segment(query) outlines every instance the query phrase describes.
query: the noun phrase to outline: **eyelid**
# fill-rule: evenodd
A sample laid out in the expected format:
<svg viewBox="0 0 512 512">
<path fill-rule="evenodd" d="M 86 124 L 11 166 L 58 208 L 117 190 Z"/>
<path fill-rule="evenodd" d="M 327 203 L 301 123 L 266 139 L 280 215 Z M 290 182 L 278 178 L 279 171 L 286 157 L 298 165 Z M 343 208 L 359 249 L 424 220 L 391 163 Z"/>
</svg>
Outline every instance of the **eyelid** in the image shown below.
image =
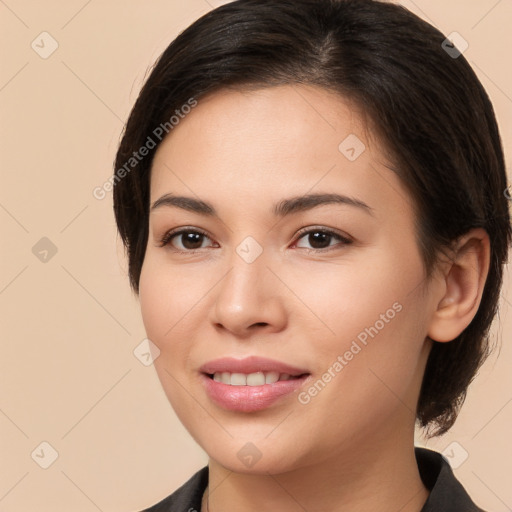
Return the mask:
<svg viewBox="0 0 512 512">
<path fill-rule="evenodd" d="M 321 232 L 329 234 L 338 237 L 347 243 L 351 243 L 354 241 L 349 235 L 339 231 L 333 228 L 329 228 L 325 226 L 317 225 L 307 226 L 307 227 L 303 228 L 297 233 L 296 238 L 301 238 L 302 236 L 311 232 Z"/>
</svg>

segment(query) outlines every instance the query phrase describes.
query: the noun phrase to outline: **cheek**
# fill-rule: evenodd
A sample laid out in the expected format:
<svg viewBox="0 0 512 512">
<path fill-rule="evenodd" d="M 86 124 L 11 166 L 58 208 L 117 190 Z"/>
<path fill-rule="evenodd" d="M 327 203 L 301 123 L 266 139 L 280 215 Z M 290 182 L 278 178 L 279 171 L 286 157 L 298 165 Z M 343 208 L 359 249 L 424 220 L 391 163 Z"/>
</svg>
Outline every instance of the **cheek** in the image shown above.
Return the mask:
<svg viewBox="0 0 512 512">
<path fill-rule="evenodd" d="M 183 380 L 182 374 L 186 369 L 188 357 L 191 346 L 190 341 L 192 333 L 187 321 L 199 294 L 201 290 L 197 289 L 197 280 L 191 282 L 183 273 L 179 273 L 157 255 L 149 253 L 145 259 L 140 278 L 139 287 L 139 298 L 143 322 L 147 336 L 160 350 L 160 354 L 154 361 L 154 367 L 165 393 L 174 410 L 185 424 L 189 423 L 189 411 L 195 411 L 194 403 L 180 385 Z M 190 285 L 196 283 L 194 287 Z"/>
<path fill-rule="evenodd" d="M 151 258 L 146 257 L 142 268 L 139 285 L 139 298 L 143 322 L 148 336 L 151 340 L 160 346 L 161 342 L 166 330 L 170 327 L 171 318 L 169 318 L 169 311 L 173 311 L 171 294 L 165 292 L 166 286 L 164 276 L 155 265 Z"/>
<path fill-rule="evenodd" d="M 365 396 L 371 400 L 372 394 L 404 395 L 418 374 L 426 332 L 427 316 L 427 305 L 423 296 L 423 266 L 420 258 L 411 256 L 406 265 L 400 253 L 375 254 L 375 264 L 358 267 L 354 265 L 349 268 L 326 272 L 326 278 L 316 289 L 311 287 L 311 278 L 304 282 L 297 294 L 307 298 L 307 303 L 313 311 L 319 312 L 317 325 L 326 325 L 330 332 L 327 336 L 316 340 L 315 354 L 321 357 L 316 372 L 323 374 L 336 363 L 341 355 L 341 364 L 330 370 L 341 377 L 332 380 L 335 384 L 327 386 L 334 390 L 340 386 L 339 392 L 343 394 L 350 388 L 352 398 Z"/>
<path fill-rule="evenodd" d="M 365 252 L 364 259 L 357 256 L 342 263 L 321 265 L 317 262 L 303 266 L 295 272 L 287 272 L 286 281 L 302 305 L 298 301 L 293 311 L 309 313 L 310 322 L 306 329 L 323 329 L 330 340 L 338 340 L 343 343 L 356 337 L 361 333 L 363 338 L 366 331 L 376 324 L 379 331 L 389 331 L 389 325 L 396 323 L 395 318 L 406 316 L 398 311 L 410 303 L 409 309 L 417 307 L 410 302 L 415 300 L 416 291 L 423 278 L 423 268 L 420 259 L 411 254 L 407 262 L 399 251 L 393 251 L 378 248 Z"/>
<path fill-rule="evenodd" d="M 372 296 L 343 303 L 344 313 L 331 317 L 331 323 L 336 333 L 330 343 L 324 343 L 322 366 L 318 368 L 320 380 L 314 389 L 308 390 L 303 402 L 311 402 L 305 408 L 313 418 L 327 410 L 345 424 L 343 428 L 370 430 L 380 422 L 385 423 L 394 414 L 409 416 L 416 409 L 416 398 L 424 368 L 425 317 L 422 306 L 423 302 L 419 294 L 411 294 L 399 289 L 391 289 L 375 288 Z"/>
<path fill-rule="evenodd" d="M 139 287 L 139 297 L 141 308 L 141 313 L 148 337 L 158 345 L 162 345 L 161 350 L 183 330 L 187 322 L 187 316 L 205 294 L 207 290 L 207 284 L 204 279 L 192 272 L 179 271 L 164 261 L 165 256 L 148 254 L 142 268 Z"/>
</svg>

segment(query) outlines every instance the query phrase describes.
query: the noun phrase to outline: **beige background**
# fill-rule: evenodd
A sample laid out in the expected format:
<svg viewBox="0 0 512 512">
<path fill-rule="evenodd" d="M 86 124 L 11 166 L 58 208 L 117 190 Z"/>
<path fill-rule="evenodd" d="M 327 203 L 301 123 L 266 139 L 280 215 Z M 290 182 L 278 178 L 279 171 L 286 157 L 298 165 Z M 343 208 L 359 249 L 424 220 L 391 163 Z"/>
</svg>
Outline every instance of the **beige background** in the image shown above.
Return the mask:
<svg viewBox="0 0 512 512">
<path fill-rule="evenodd" d="M 137 511 L 165 497 L 207 462 L 206 456 L 189 437 L 169 406 L 152 367 L 143 365 L 132 353 L 145 337 L 138 304 L 129 289 L 124 257 L 116 234 L 110 196 L 100 202 L 91 193 L 112 174 L 112 162 L 123 125 L 150 64 L 179 32 L 204 13 L 223 2 L 200 0 L 106 1 L 0 0 L 1 67 L 0 74 L 1 163 L 0 216 L 2 243 L 0 282 L 1 339 L 0 434 L 0 512 Z M 493 512 L 512 510 L 512 449 L 509 430 L 512 418 L 512 316 L 507 274 L 499 322 L 495 324 L 494 337 L 503 340 L 502 348 L 487 363 L 472 386 L 458 422 L 449 434 L 427 445 L 449 454 L 459 478 L 479 505 Z M 470 44 L 465 53 L 488 91 L 497 111 L 508 163 L 511 157 L 512 123 L 512 76 L 510 63 L 512 4 L 509 0 L 405 0 L 403 4 L 447 33 L 458 31 Z M 52 48 L 50 36 L 38 36 L 45 30 L 58 42 L 58 49 L 45 60 L 39 54 Z M 51 463 L 52 449 L 59 455 L 46 470 L 39 466 Z"/>
</svg>

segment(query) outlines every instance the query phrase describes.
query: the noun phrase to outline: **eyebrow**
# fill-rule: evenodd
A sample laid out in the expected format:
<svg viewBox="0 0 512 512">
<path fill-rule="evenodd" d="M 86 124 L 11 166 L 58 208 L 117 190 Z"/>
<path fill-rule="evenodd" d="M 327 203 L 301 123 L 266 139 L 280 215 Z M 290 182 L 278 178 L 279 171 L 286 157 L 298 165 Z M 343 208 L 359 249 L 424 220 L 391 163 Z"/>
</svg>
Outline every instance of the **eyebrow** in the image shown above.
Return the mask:
<svg viewBox="0 0 512 512">
<path fill-rule="evenodd" d="M 275 216 L 282 217 L 292 214 L 309 210 L 322 205 L 333 204 L 342 204 L 358 208 L 373 216 L 373 208 L 360 200 L 349 196 L 331 193 L 318 193 L 292 197 L 285 199 L 274 205 L 272 211 Z M 191 197 L 169 194 L 165 194 L 155 201 L 152 205 L 150 210 L 153 211 L 164 206 L 169 207 L 175 207 L 210 217 L 219 217 L 218 213 L 210 203 Z"/>
</svg>

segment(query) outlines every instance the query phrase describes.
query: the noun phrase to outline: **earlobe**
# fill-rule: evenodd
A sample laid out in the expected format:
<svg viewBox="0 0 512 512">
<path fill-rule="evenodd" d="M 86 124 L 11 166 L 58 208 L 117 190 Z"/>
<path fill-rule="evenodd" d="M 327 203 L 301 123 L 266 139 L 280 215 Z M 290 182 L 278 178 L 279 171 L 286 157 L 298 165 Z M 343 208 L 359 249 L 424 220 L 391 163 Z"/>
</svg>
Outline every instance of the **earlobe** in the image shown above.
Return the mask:
<svg viewBox="0 0 512 512">
<path fill-rule="evenodd" d="M 432 340 L 440 342 L 447 342 L 456 338 L 470 323 L 478 311 L 489 269 L 490 255 L 490 243 L 488 233 L 482 228 L 474 228 L 459 239 L 454 247 L 451 260 L 445 263 L 443 290 L 442 295 L 434 310 L 429 327 L 428 335 Z"/>
</svg>

